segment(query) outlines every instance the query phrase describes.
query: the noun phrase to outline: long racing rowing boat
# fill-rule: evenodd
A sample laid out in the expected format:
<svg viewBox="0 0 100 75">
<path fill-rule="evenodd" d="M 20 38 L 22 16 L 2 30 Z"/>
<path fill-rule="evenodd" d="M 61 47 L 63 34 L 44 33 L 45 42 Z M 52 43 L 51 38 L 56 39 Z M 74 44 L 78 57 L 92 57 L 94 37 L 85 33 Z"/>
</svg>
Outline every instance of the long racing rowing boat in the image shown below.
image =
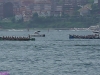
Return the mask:
<svg viewBox="0 0 100 75">
<path fill-rule="evenodd" d="M 0 37 L 1 42 L 2 41 L 4 40 L 13 41 L 35 41 L 35 38 L 25 37 L 21 37 L 11 36 L 13 37 L 7 36 L 4 36 Z"/>
<path fill-rule="evenodd" d="M 100 36 L 98 34 L 92 35 L 73 35 L 69 34 L 69 39 L 100 39 Z"/>
</svg>

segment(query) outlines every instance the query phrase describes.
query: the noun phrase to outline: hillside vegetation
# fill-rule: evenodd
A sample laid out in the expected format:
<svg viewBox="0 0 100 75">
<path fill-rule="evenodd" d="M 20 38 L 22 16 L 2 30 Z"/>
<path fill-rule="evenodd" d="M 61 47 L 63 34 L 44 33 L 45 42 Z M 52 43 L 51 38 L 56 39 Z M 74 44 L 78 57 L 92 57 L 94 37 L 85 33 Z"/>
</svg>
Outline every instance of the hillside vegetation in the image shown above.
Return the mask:
<svg viewBox="0 0 100 75">
<path fill-rule="evenodd" d="M 75 11 L 73 15 L 69 15 L 67 14 L 68 15 L 63 14 L 62 16 L 58 16 L 54 17 L 55 16 L 43 17 L 39 17 L 37 13 L 34 13 L 33 16 L 29 22 L 23 22 L 23 20 L 20 20 L 16 22 L 13 17 L 12 19 L 11 17 L 11 22 L 4 22 L 0 21 L 0 26 L 3 28 L 69 28 L 78 27 L 82 28 L 85 27 L 89 27 L 89 26 L 98 24 L 100 21 L 100 16 L 99 12 L 100 14 L 100 9 L 97 4 L 93 4 L 93 1 L 95 0 L 88 0 L 91 5 L 92 10 L 89 11 L 91 12 L 87 15 L 83 16 L 80 15 L 78 10 L 80 9 L 76 10 Z M 60 1 L 61 3 L 61 0 Z"/>
</svg>

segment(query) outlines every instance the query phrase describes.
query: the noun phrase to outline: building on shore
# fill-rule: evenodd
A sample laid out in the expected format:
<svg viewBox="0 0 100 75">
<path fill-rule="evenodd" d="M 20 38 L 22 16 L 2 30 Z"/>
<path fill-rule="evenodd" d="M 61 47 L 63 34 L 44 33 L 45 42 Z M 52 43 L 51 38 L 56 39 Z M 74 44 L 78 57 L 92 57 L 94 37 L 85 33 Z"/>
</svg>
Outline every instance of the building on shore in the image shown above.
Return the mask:
<svg viewBox="0 0 100 75">
<path fill-rule="evenodd" d="M 77 6 L 82 6 L 86 4 L 87 4 L 87 0 L 0 0 L 0 19 L 10 17 L 21 15 L 23 16 L 24 21 L 26 21 L 30 20 L 31 16 L 32 18 L 33 13 L 37 12 L 39 16 L 61 16 L 63 12 L 65 14 L 71 14 L 69 13 L 73 14 L 73 11 L 77 9 Z"/>
</svg>

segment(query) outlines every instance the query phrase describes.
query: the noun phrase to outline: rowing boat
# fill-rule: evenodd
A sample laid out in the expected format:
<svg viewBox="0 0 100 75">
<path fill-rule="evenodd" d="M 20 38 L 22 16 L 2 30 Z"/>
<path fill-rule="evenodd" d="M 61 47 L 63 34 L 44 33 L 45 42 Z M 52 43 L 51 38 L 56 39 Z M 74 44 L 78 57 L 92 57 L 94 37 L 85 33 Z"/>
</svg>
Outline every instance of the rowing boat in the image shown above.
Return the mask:
<svg viewBox="0 0 100 75">
<path fill-rule="evenodd" d="M 4 40 L 13 41 L 35 41 L 35 38 L 23 37 L 9 37 L 11 36 L 6 37 L 2 36 L 4 37 L 0 37 L 0 40 L 3 41 L 3 40 L 6 41 Z"/>
<path fill-rule="evenodd" d="M 94 35 L 70 35 L 69 33 L 69 39 L 100 39 L 100 36 L 96 34 Z"/>
</svg>

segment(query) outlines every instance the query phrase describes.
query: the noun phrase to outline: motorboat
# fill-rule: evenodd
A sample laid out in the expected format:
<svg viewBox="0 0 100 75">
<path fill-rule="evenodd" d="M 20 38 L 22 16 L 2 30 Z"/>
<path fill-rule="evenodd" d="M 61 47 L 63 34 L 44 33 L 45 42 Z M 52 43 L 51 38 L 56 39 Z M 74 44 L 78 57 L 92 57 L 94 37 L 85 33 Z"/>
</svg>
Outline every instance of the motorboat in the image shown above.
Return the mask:
<svg viewBox="0 0 100 75">
<path fill-rule="evenodd" d="M 100 31 L 96 30 L 94 31 L 92 32 L 94 33 L 100 33 Z"/>
<path fill-rule="evenodd" d="M 45 37 L 45 34 L 40 34 L 39 32 L 41 31 L 38 31 L 34 32 L 34 34 L 31 34 L 30 37 Z"/>
<path fill-rule="evenodd" d="M 29 35 L 32 37 L 45 37 L 45 34 L 32 34 L 34 35 Z"/>
<path fill-rule="evenodd" d="M 93 33 L 98 33 L 99 35 L 100 31 L 100 26 L 98 25 L 94 26 L 90 26 L 89 29 L 92 30 Z"/>
</svg>

